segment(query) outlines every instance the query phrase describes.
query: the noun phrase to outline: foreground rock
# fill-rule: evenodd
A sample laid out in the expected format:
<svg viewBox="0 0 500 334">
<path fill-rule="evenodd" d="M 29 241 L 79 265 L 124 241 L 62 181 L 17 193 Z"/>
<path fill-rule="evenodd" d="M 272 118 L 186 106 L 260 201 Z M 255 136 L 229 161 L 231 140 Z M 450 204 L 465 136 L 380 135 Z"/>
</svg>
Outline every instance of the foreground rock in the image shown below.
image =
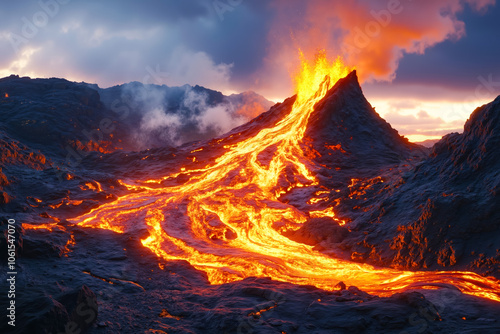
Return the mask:
<svg viewBox="0 0 500 334">
<path fill-rule="evenodd" d="M 120 235 L 109 231 L 69 229 L 75 235 L 76 245 L 68 256 L 37 259 L 19 258 L 18 293 L 16 297 L 18 316 L 15 333 L 66 333 L 72 329 L 90 333 L 280 333 L 449 333 L 466 332 L 497 333 L 500 329 L 500 304 L 483 299 L 462 294 L 452 287 L 435 290 L 417 290 L 398 294 L 385 298 L 369 295 L 346 282 L 338 284 L 336 291 L 329 292 L 310 286 L 300 286 L 279 282 L 266 278 L 248 278 L 238 282 L 217 286 L 209 284 L 204 273 L 197 271 L 184 261 L 158 262 L 156 256 L 139 246 L 140 240 L 132 235 Z M 0 331 L 10 333 L 11 329 L 2 325 Z M 26 232 L 39 235 L 43 232 Z M 4 290 L 3 279 L 0 287 Z"/>
</svg>

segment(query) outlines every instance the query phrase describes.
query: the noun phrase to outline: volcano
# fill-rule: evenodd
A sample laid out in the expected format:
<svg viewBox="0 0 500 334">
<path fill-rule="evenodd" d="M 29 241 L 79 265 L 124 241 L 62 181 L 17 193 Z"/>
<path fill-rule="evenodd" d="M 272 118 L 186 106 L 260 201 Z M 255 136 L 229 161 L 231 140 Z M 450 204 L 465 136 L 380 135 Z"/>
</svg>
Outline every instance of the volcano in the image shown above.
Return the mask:
<svg viewBox="0 0 500 334">
<path fill-rule="evenodd" d="M 118 146 L 121 132 L 79 140 L 81 147 L 97 147 L 68 164 L 68 152 L 61 143 L 71 140 L 71 130 L 52 127 L 53 140 L 42 144 L 6 124 L 10 118 L 4 116 L 2 132 L 2 210 L 3 248 L 7 248 L 9 234 L 15 235 L 16 263 L 16 333 L 46 333 L 71 331 L 138 333 L 345 333 L 497 332 L 500 328 L 500 291 L 496 242 L 498 235 L 498 144 L 500 97 L 488 105 L 478 108 L 466 123 L 464 133 L 447 135 L 431 149 L 409 142 L 379 116 L 364 97 L 355 71 L 334 66 L 326 71 L 321 59 L 299 84 L 298 94 L 270 108 L 259 116 L 221 136 L 172 147 L 156 147 L 139 152 L 99 149 L 101 141 Z M 28 125 L 39 127 L 44 115 L 51 115 L 50 102 L 55 96 L 64 96 L 69 119 L 85 116 L 87 126 L 97 126 L 112 115 L 93 86 L 64 81 L 64 87 L 49 86 L 53 93 L 37 95 Z M 18 86 L 15 91 L 0 81 L 0 89 L 9 90 L 1 101 L 2 115 L 12 115 L 23 106 L 23 84 L 41 92 L 45 83 L 13 78 Z M 6 323 L 1 330 L 12 330 Z"/>
</svg>

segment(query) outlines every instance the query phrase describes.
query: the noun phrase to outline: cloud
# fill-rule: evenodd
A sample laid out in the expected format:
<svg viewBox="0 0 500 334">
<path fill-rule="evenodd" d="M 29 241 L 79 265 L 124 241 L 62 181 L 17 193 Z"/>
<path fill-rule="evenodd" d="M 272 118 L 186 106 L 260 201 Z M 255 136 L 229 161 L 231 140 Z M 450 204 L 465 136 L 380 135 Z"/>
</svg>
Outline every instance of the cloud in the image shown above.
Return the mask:
<svg viewBox="0 0 500 334">
<path fill-rule="evenodd" d="M 274 76 L 283 78 L 283 74 L 293 72 L 298 65 L 297 48 L 301 48 L 310 59 L 319 49 L 325 49 L 330 56 L 343 55 L 348 65 L 355 66 L 362 81 L 379 80 L 393 81 L 400 61 L 405 54 L 422 54 L 430 47 L 447 40 L 458 40 L 465 35 L 465 23 L 457 17 L 464 10 L 466 3 L 477 11 L 484 11 L 494 4 L 495 0 L 424 0 L 411 2 L 404 0 L 361 0 L 345 1 L 313 0 L 305 2 L 297 0 L 274 0 L 273 4 L 277 9 L 277 16 L 268 36 L 269 50 L 265 68 L 259 73 L 264 86 L 279 95 Z"/>
<path fill-rule="evenodd" d="M 18 75 L 28 75 L 38 77 L 64 77 L 70 80 L 93 82 L 105 87 L 132 81 L 141 81 L 151 77 L 150 68 L 155 69 L 159 67 L 161 73 L 170 73 L 169 84 L 201 84 L 216 89 L 225 89 L 229 87 L 231 63 L 217 60 L 198 43 L 199 37 L 203 32 L 213 30 L 214 23 L 219 21 L 211 10 L 211 3 L 203 0 L 193 0 L 188 3 L 173 1 L 145 1 L 141 2 L 125 0 L 117 4 L 91 0 L 83 2 L 72 1 L 60 6 L 56 0 L 41 0 L 42 6 L 36 1 L 24 6 L 7 5 L 7 11 L 0 8 L 0 73 L 15 71 Z M 39 50 L 22 68 L 12 65 L 20 56 L 33 49 Z M 33 17 L 47 17 L 46 22 L 39 27 Z M 17 43 L 11 44 L 12 38 L 16 38 Z M 46 3 L 52 4 L 47 8 Z"/>
<path fill-rule="evenodd" d="M 169 85 L 184 85 L 182 84 L 199 85 L 209 87 L 216 87 L 219 89 L 230 89 L 230 72 L 233 65 L 221 63 L 216 65 L 209 55 L 204 52 L 194 52 L 178 46 L 172 53 L 166 65 L 166 80 Z"/>
<path fill-rule="evenodd" d="M 484 11 L 490 6 L 496 5 L 495 4 L 496 0 L 466 0 L 467 3 L 477 11 Z"/>
<path fill-rule="evenodd" d="M 397 128 L 400 134 L 407 136 L 414 137 L 418 135 L 425 136 L 442 136 L 448 133 L 455 132 L 463 132 L 463 120 L 450 121 L 446 121 L 439 117 L 432 116 L 427 112 L 423 110 L 418 111 L 416 114 L 409 114 L 399 111 L 394 110 L 384 115 L 384 117 L 393 127 Z"/>
<path fill-rule="evenodd" d="M 26 75 L 34 74 L 35 73 L 28 70 L 30 63 L 32 59 L 40 50 L 40 48 L 26 48 L 18 55 L 17 59 L 11 61 L 9 64 L 5 64 L 3 68 L 0 68 L 0 77 L 4 77 L 12 74 L 23 73 Z"/>
</svg>

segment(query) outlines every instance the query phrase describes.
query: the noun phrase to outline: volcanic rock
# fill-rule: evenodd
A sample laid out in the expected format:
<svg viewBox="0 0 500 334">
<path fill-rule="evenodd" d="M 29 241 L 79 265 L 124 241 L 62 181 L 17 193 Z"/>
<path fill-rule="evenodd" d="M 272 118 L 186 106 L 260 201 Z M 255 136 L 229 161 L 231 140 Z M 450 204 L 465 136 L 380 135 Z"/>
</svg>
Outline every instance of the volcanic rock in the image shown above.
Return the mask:
<svg viewBox="0 0 500 334">
<path fill-rule="evenodd" d="M 17 325 L 14 329 L 13 333 L 30 333 L 39 334 L 52 333 L 86 333 L 97 319 L 98 311 L 96 296 L 88 287 L 83 286 L 80 288 L 62 295 L 57 300 L 50 296 L 46 295 L 35 299 L 32 299 L 30 303 L 22 305 L 23 312 L 17 321 Z"/>
<path fill-rule="evenodd" d="M 475 110 L 465 125 L 463 134 L 454 133 L 446 136 L 434 146 L 430 157 L 408 172 L 398 180 L 394 180 L 386 189 L 379 194 L 380 204 L 376 206 L 359 226 L 369 232 L 365 242 L 375 245 L 376 253 L 381 255 L 382 261 L 406 268 L 468 267 L 475 263 L 476 268 L 480 264 L 479 257 L 492 258 L 497 255 L 499 247 L 491 237 L 500 233 L 500 195 L 500 155 L 498 149 L 500 142 L 500 96 L 494 101 Z M 383 239 L 391 239 L 390 243 L 379 242 Z M 494 274 L 498 276 L 498 265 Z M 371 224 L 374 219 L 379 224 Z M 495 261 L 488 261 L 490 266 Z"/>
<path fill-rule="evenodd" d="M 360 177 L 366 170 L 377 171 L 378 168 L 392 164 L 396 164 L 413 156 L 422 157 L 425 151 L 421 146 L 411 143 L 403 137 L 375 112 L 374 108 L 369 104 L 363 94 L 357 78 L 356 71 L 352 71 L 348 76 L 339 80 L 320 102 L 316 104 L 315 109 L 310 118 L 305 135 L 305 143 L 311 146 L 320 153 L 320 157 L 315 158 L 315 160 L 331 168 L 349 169 L 354 168 Z"/>
</svg>

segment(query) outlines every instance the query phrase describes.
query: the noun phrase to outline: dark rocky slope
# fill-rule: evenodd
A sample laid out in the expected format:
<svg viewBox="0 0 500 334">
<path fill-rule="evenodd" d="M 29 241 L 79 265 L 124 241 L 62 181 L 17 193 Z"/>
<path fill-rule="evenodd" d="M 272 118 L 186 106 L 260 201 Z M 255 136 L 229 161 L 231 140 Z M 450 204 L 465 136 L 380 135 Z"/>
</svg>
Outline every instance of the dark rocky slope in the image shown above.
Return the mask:
<svg viewBox="0 0 500 334">
<path fill-rule="evenodd" d="M 465 267 L 480 269 L 489 274 L 499 276 L 500 245 L 497 241 L 500 231 L 500 152 L 500 96 L 494 101 L 475 110 L 465 124 L 463 134 L 454 133 L 446 136 L 434 146 L 430 157 L 393 184 L 393 188 L 388 191 L 379 207 L 379 214 L 372 212 L 380 224 L 369 233 L 374 235 L 385 229 L 393 229 L 397 225 L 397 233 L 393 236 L 389 247 L 379 247 L 382 261 L 390 261 L 394 264 L 408 268 Z M 375 243 L 368 238 L 369 243 Z"/>
<path fill-rule="evenodd" d="M 317 111 L 312 115 L 305 142 L 315 153 L 314 160 L 326 168 L 319 172 L 322 185 L 331 191 L 321 208 L 333 205 L 338 216 L 352 223 L 341 229 L 327 220 L 313 219 L 292 237 L 343 257 L 350 257 L 354 260 L 411 269 L 471 269 L 499 277 L 500 249 L 497 241 L 500 231 L 499 194 L 500 172 L 500 98 L 475 110 L 465 125 L 463 134 L 454 133 L 446 136 L 434 146 L 429 156 L 425 148 L 409 143 L 376 114 L 363 96 L 354 74 L 340 81 L 316 107 Z"/>
</svg>

